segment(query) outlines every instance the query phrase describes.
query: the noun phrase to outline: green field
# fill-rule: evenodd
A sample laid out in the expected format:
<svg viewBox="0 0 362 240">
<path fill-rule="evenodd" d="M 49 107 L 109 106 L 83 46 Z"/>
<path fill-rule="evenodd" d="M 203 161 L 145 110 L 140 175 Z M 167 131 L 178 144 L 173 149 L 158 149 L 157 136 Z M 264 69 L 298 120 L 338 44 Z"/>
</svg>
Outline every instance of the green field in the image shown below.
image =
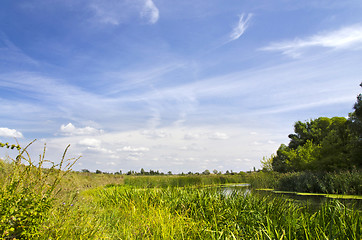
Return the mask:
<svg viewBox="0 0 362 240">
<path fill-rule="evenodd" d="M 42 168 L 42 162 L 35 164 L 31 162 L 24 165 L 19 162 L 0 161 L 0 172 L 1 191 L 0 200 L 0 238 L 5 239 L 361 239 L 361 211 L 352 207 L 348 208 L 336 199 L 331 199 L 316 209 L 284 198 L 258 195 L 253 193 L 247 194 L 236 190 L 227 195 L 216 186 L 225 186 L 229 184 L 250 182 L 252 187 L 270 185 L 277 176 L 260 172 L 256 173 L 229 175 L 196 175 L 134 176 L 72 172 L 70 163 L 63 159 L 61 164 L 49 169 Z"/>
</svg>

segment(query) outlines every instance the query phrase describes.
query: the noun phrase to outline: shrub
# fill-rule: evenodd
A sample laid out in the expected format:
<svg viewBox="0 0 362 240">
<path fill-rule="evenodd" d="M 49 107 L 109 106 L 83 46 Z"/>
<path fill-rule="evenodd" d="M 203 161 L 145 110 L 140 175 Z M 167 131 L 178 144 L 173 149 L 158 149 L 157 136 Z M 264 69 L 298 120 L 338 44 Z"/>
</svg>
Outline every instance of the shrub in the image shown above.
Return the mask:
<svg viewBox="0 0 362 240">
<path fill-rule="evenodd" d="M 46 145 L 37 164 L 31 160 L 30 156 L 27 149 L 35 140 L 22 149 L 19 145 L 0 144 L 1 147 L 5 147 L 13 149 L 16 148 L 19 153 L 15 159 L 11 159 L 11 162 L 7 163 L 10 167 L 8 177 L 3 183 L 0 189 L 0 237 L 4 239 L 30 239 L 40 235 L 40 227 L 45 220 L 57 192 L 56 187 L 62 178 L 71 168 L 78 159 L 69 159 L 65 160 L 65 156 L 69 146 L 69 144 L 65 150 L 61 160 L 59 164 L 55 164 L 45 159 L 45 155 Z M 51 167 L 47 169 L 42 168 L 45 162 L 51 163 Z"/>
</svg>

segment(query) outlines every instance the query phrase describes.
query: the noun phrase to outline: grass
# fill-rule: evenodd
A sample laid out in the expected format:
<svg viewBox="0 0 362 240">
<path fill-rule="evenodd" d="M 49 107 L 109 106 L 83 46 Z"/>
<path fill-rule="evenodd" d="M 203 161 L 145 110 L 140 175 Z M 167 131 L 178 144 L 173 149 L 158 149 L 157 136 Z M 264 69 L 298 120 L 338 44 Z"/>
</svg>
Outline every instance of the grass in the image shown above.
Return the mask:
<svg viewBox="0 0 362 240">
<path fill-rule="evenodd" d="M 236 174 L 237 175 L 216 175 L 212 174 L 213 175 L 174 175 L 168 176 L 170 175 L 160 176 L 125 176 L 124 180 L 124 184 L 130 186 L 142 188 L 165 187 L 174 187 L 195 186 L 218 185 L 223 184 L 240 183 L 245 182 L 245 176 Z"/>
<path fill-rule="evenodd" d="M 59 164 L 55 164 L 49 169 L 42 168 L 44 156 L 36 165 L 23 149 L 18 149 L 20 158 L 27 161 L 25 165 L 17 159 L 11 161 L 0 161 L 0 180 L 1 184 L 0 195 L 0 239 L 361 239 L 361 213 L 359 209 L 348 208 L 336 199 L 330 199 L 316 210 L 284 198 L 246 194 L 236 190 L 227 195 L 220 188 L 210 187 L 219 184 L 225 186 L 235 183 L 249 182 L 254 186 L 264 187 L 272 184 L 281 176 L 273 173 L 254 173 L 246 175 L 158 176 L 124 176 L 118 175 L 70 172 L 70 168 L 75 161 L 67 161 L 64 154 Z"/>
<path fill-rule="evenodd" d="M 97 216 L 104 222 L 104 234 L 111 239 L 319 239 L 361 239 L 361 216 L 359 211 L 348 209 L 337 200 L 332 200 L 321 206 L 318 211 L 310 211 L 306 208 L 285 199 L 249 195 L 245 196 L 235 191 L 231 196 L 227 196 L 216 189 L 176 188 L 140 189 L 118 186 L 89 191 L 94 200 L 94 205 L 98 212 Z"/>
</svg>

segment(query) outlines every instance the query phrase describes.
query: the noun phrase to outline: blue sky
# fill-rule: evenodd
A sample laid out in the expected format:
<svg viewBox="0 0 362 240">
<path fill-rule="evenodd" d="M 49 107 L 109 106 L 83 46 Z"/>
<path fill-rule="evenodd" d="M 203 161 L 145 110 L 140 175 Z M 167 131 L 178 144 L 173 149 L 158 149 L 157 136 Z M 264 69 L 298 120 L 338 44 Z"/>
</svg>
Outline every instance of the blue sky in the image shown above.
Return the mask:
<svg viewBox="0 0 362 240">
<path fill-rule="evenodd" d="M 4 0 L 0 9 L 0 141 L 14 142 L 15 136 L 22 145 L 38 138 L 30 151 L 36 156 L 47 142 L 47 156 L 54 161 L 59 159 L 67 144 L 71 144 L 68 157 L 83 156 L 73 168 L 105 171 L 152 170 L 179 172 L 217 170 L 247 171 L 254 167 L 259 168 L 261 159 L 274 153 L 281 143 L 288 143 L 288 134 L 292 132 L 294 122 L 320 117 L 347 116 L 356 100 L 362 75 L 362 1 L 342 1 L 325 0 L 317 1 L 231 1 L 104 0 L 63 0 L 51 1 L 39 0 L 17 1 Z M 12 153 L 1 148 L 2 156 Z"/>
</svg>

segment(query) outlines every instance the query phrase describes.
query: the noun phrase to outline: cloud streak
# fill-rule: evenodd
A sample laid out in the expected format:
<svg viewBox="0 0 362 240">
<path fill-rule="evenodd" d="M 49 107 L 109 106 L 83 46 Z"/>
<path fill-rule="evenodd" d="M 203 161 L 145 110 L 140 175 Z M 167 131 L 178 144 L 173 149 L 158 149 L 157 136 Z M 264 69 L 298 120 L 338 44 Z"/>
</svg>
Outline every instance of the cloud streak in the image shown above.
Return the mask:
<svg viewBox="0 0 362 240">
<path fill-rule="evenodd" d="M 335 31 L 327 32 L 320 33 L 303 39 L 296 39 L 289 41 L 285 41 L 274 43 L 272 43 L 268 46 L 260 49 L 266 51 L 274 51 L 281 52 L 286 55 L 293 57 L 299 57 L 305 51 L 311 48 L 318 47 L 329 48 L 338 50 L 341 49 L 360 49 L 362 42 L 362 25 L 352 25 L 354 26 L 345 27 Z"/>
<path fill-rule="evenodd" d="M 114 0 L 102 1 L 94 0 L 90 2 L 89 7 L 92 11 L 94 15 L 93 20 L 100 23 L 104 24 L 117 26 L 121 24 L 131 22 L 138 13 L 140 18 L 146 20 L 150 24 L 154 24 L 158 21 L 159 17 L 159 11 L 158 9 L 152 0 L 140 0 L 136 1 L 122 0 Z"/>
<path fill-rule="evenodd" d="M 159 17 L 159 11 L 155 4 L 154 4 L 152 0 L 146 0 L 143 8 L 141 12 L 141 17 L 145 19 L 146 19 L 149 24 L 154 24 L 158 21 Z"/>
<path fill-rule="evenodd" d="M 244 33 L 248 26 L 248 24 L 252 16 L 253 15 L 249 13 L 246 17 L 245 14 L 243 14 L 241 15 L 237 24 L 234 28 L 229 37 L 229 42 L 239 39 Z"/>
</svg>

